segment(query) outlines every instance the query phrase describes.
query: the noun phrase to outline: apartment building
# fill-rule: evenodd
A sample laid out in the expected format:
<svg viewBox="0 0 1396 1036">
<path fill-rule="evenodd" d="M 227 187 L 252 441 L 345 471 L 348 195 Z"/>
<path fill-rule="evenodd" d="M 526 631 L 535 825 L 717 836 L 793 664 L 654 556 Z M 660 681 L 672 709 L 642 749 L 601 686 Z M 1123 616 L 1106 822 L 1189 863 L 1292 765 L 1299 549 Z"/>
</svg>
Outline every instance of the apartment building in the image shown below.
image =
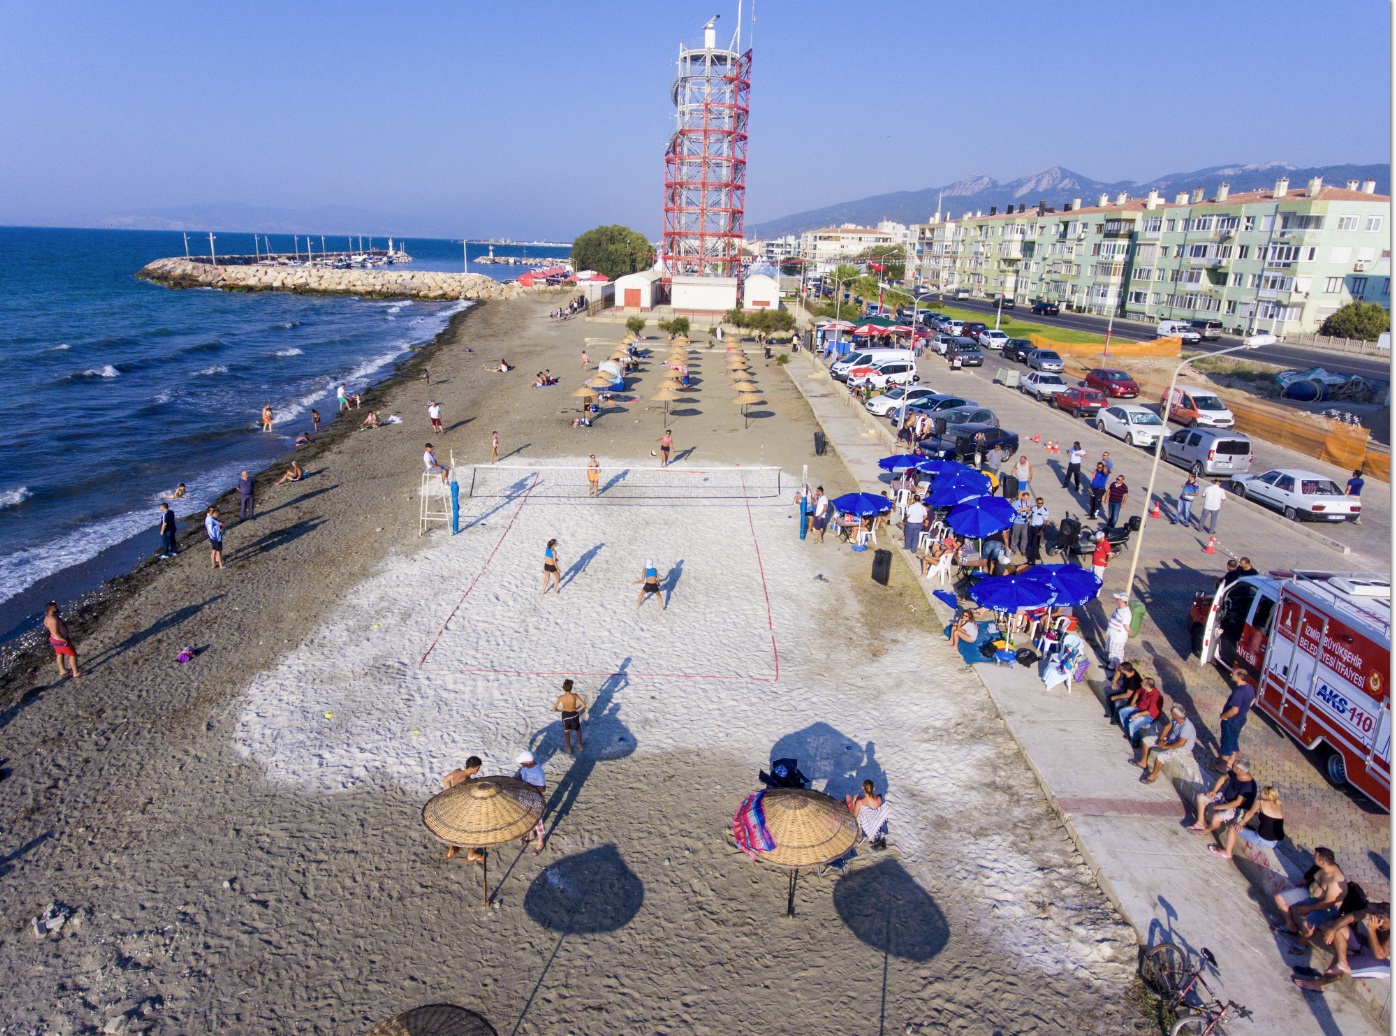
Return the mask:
<svg viewBox="0 0 1396 1036">
<path fill-rule="evenodd" d="M 911 228 L 919 280 L 934 291 L 969 288 L 975 295 L 1011 297 L 1023 304 L 1043 297 L 1076 311 L 1150 321 L 1162 319 L 1216 319 L 1233 332 L 1315 332 L 1327 316 L 1356 298 L 1390 307 L 1391 199 L 1375 193 L 1374 180 L 1333 188 L 1316 179 L 1297 191 L 1283 178 L 1273 188 L 1232 194 L 1224 183 L 1210 200 L 1199 191 L 1165 200 L 1154 190 L 1145 198 L 1101 196 L 1094 206 L 1084 207 L 1078 198 L 1059 213 L 1042 205 L 1010 211 L 968 214 L 958 220 L 939 218 Z"/>
<path fill-rule="evenodd" d="M 824 228 L 803 232 L 800 236 L 800 257 L 818 264 L 832 262 L 854 256 L 868 248 L 881 247 L 890 248 L 898 243 L 895 230 L 863 227 L 851 223 L 834 228 Z"/>
</svg>

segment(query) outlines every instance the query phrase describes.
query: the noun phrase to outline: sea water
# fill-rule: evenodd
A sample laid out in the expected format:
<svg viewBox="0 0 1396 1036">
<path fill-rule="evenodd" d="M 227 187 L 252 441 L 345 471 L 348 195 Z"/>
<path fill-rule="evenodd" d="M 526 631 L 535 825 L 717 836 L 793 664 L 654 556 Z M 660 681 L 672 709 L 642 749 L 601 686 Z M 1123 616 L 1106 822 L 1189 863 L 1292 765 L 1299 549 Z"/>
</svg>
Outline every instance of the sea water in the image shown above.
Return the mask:
<svg viewBox="0 0 1396 1036">
<path fill-rule="evenodd" d="M 429 341 L 464 304 L 168 289 L 135 279 L 134 274 L 153 258 L 185 254 L 184 236 L 169 232 L 0 228 L 0 486 L 0 638 L 11 632 L 17 617 L 3 605 L 34 585 L 82 564 L 136 535 L 147 535 L 154 554 L 161 497 L 184 481 L 189 495 L 171 506 L 184 519 L 233 486 L 242 468 L 257 470 L 291 447 L 297 433 L 311 430 L 310 409 L 318 408 L 327 423 L 336 412 L 334 389 L 341 383 L 358 392 L 386 375 L 411 347 Z M 406 244 L 420 268 L 459 269 L 460 243 L 427 241 Z M 252 234 L 218 234 L 214 245 L 220 254 L 251 253 Z M 523 268 L 472 265 L 471 271 L 512 280 Z M 276 416 L 275 432 L 261 433 L 258 413 L 270 401 Z M 275 235 L 273 249 L 291 252 L 291 236 Z M 191 245 L 207 254 L 208 239 L 190 235 Z M 345 249 L 345 239 L 326 238 L 329 248 Z M 61 588 L 71 593 L 91 588 L 70 583 Z M 536 248 L 526 254 L 560 254 Z M 471 245 L 471 259 L 485 248 Z M 496 254 L 520 254 L 513 246 Z"/>
</svg>

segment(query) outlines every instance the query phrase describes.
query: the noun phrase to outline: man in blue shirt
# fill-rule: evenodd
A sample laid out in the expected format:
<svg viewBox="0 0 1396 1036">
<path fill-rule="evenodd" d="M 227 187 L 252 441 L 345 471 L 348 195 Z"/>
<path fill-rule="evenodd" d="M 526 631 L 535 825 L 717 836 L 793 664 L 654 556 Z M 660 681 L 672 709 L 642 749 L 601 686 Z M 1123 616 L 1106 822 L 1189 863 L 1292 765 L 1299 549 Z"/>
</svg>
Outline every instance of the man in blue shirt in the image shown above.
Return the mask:
<svg viewBox="0 0 1396 1036">
<path fill-rule="evenodd" d="M 1233 688 L 1222 709 L 1220 716 L 1220 753 L 1213 766 L 1214 772 L 1225 773 L 1229 771 L 1238 754 L 1240 732 L 1246 723 L 1257 694 L 1255 687 L 1246 673 L 1237 667 L 1230 673 Z"/>
<path fill-rule="evenodd" d="M 1365 485 L 1365 480 L 1362 476 L 1361 469 L 1353 470 L 1353 477 L 1347 482 L 1346 491 L 1346 495 L 1352 497 L 1360 499 L 1361 493 Z M 1360 514 L 1354 517 L 1354 524 L 1360 524 Z"/>
<path fill-rule="evenodd" d="M 1027 563 L 1036 565 L 1042 557 L 1040 552 L 1045 525 L 1050 513 L 1042 497 L 1038 497 L 1033 507 L 1029 510 L 1027 548 L 1025 552 Z"/>
</svg>

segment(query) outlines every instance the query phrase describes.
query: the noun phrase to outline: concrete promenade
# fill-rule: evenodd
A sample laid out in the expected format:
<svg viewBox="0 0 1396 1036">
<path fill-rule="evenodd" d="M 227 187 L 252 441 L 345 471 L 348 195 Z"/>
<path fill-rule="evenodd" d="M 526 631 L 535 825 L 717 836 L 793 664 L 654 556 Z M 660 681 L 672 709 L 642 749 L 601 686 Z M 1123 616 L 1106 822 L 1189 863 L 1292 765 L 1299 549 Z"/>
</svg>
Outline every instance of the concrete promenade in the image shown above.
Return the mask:
<svg viewBox="0 0 1396 1036">
<path fill-rule="evenodd" d="M 1232 1023 L 1231 1030 L 1270 1033 L 1376 1034 L 1389 1028 L 1373 1018 L 1390 997 L 1386 983 L 1360 996 L 1350 982 L 1334 987 L 1324 996 L 1300 993 L 1289 979 L 1292 964 L 1327 965 L 1326 957 L 1287 956 L 1287 942 L 1272 934 L 1258 902 L 1262 897 L 1236 866 L 1214 859 L 1206 852 L 1204 840 L 1182 829 L 1190 814 L 1172 783 L 1140 784 L 1138 770 L 1125 763 L 1131 749 L 1118 729 L 1105 722 L 1099 692 L 1105 681 L 1094 665 L 1086 683 L 1046 693 L 1033 669 L 974 666 L 1031 769 L 1108 896 L 1146 947 L 1168 940 L 1195 949 L 1206 946 L 1219 957 L 1221 978 L 1211 983 L 1220 995 L 1246 1005 L 1256 1014 L 1251 1025 Z M 890 452 L 891 425 L 871 419 L 806 351 L 794 355 L 786 370 L 808 402 L 831 443 L 864 491 L 879 492 L 886 488 L 876 461 Z M 941 615 L 949 615 L 924 580 L 916 580 Z M 913 580 L 915 570 L 908 565 L 894 568 L 894 579 Z M 994 779 L 1011 782 L 1015 775 L 999 774 Z"/>
</svg>

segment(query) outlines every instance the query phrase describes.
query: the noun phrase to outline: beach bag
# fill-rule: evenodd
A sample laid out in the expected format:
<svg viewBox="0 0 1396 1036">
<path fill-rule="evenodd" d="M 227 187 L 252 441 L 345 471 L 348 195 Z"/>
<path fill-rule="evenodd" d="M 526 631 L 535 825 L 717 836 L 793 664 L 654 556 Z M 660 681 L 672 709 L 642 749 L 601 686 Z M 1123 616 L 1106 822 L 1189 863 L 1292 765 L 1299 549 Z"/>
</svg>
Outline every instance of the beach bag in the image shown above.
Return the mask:
<svg viewBox="0 0 1396 1036">
<path fill-rule="evenodd" d="M 990 640 L 985 642 L 979 646 L 979 653 L 983 659 L 992 659 L 998 649 L 994 641 Z"/>
<path fill-rule="evenodd" d="M 1131 601 L 1129 607 L 1130 607 L 1131 617 L 1128 636 L 1134 637 L 1138 635 L 1145 617 L 1146 611 L 1144 603 L 1140 601 Z"/>
<path fill-rule="evenodd" d="M 1015 655 L 1017 663 L 1025 667 L 1031 667 L 1038 661 L 1039 655 L 1031 648 L 1025 647 L 1018 650 Z"/>
<path fill-rule="evenodd" d="M 1363 889 L 1358 883 L 1350 881 L 1340 908 L 1340 914 L 1354 913 L 1361 910 L 1365 910 L 1369 905 L 1369 901 Z"/>
</svg>

